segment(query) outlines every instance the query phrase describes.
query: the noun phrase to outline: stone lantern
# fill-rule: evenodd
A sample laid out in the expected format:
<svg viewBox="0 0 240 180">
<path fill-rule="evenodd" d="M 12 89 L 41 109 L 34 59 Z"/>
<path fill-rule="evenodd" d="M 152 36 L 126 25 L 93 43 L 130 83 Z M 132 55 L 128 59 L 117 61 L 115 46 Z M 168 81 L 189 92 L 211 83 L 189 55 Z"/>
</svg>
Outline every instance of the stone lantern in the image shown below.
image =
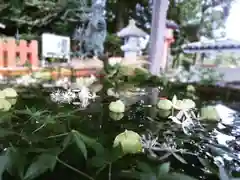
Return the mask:
<svg viewBox="0 0 240 180">
<path fill-rule="evenodd" d="M 121 46 L 121 50 L 124 51 L 124 58 L 132 61 L 136 60 L 138 55 L 141 52 L 142 48 L 140 44 L 141 41 L 140 38 L 143 38 L 147 36 L 148 34 L 136 26 L 136 23 L 134 19 L 130 20 L 128 25 L 116 34 L 120 37 L 123 38 L 124 38 L 124 44 L 125 45 Z"/>
</svg>

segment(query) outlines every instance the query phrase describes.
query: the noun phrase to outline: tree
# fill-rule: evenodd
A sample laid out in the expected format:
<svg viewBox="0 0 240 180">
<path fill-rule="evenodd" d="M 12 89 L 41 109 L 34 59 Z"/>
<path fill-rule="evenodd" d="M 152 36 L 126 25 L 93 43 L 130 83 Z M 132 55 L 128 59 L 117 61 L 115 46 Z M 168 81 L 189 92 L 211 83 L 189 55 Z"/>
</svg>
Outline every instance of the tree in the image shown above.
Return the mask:
<svg viewBox="0 0 240 180">
<path fill-rule="evenodd" d="M 70 27 L 72 29 L 75 24 L 81 21 L 82 16 L 86 10 L 87 6 L 87 2 L 84 0 L 47 0 L 43 1 L 39 0 L 12 0 L 10 1 L 3 1 L 0 5 L 0 15 L 2 22 L 8 25 L 8 27 L 16 29 L 19 28 L 21 32 L 27 33 L 28 32 L 40 34 L 44 31 L 52 31 L 57 33 L 58 29 L 61 29 L 62 33 L 61 34 L 67 33 Z"/>
<path fill-rule="evenodd" d="M 7 25 L 6 33 L 9 32 L 12 36 L 18 27 L 20 33 L 28 33 L 40 35 L 43 32 L 47 31 L 70 36 L 73 32 L 74 28 L 81 22 L 89 11 L 90 0 L 33 0 L 4 0 L 0 2 L 0 12 L 1 22 Z M 197 41 L 203 36 L 210 38 L 214 38 L 213 30 L 223 26 L 225 20 L 229 13 L 230 5 L 233 0 L 169 0 L 169 8 L 167 17 L 179 24 L 180 28 L 179 33 L 175 36 L 176 42 L 172 49 L 172 53 L 177 57 L 182 52 L 181 45 L 188 42 Z M 108 33 L 111 34 L 115 33 L 122 28 L 127 25 L 129 19 L 134 18 L 139 26 L 147 32 L 150 33 L 151 16 L 152 11 L 151 2 L 150 0 L 107 0 L 107 11 Z M 218 11 L 215 7 L 220 7 Z"/>
<path fill-rule="evenodd" d="M 109 28 L 108 29 L 110 33 L 115 33 L 125 27 L 128 22 L 129 19 L 132 18 L 136 18 L 136 15 L 138 7 L 142 7 L 146 8 L 148 5 L 148 0 L 108 0 L 107 3 L 107 10 L 108 26 Z"/>
</svg>

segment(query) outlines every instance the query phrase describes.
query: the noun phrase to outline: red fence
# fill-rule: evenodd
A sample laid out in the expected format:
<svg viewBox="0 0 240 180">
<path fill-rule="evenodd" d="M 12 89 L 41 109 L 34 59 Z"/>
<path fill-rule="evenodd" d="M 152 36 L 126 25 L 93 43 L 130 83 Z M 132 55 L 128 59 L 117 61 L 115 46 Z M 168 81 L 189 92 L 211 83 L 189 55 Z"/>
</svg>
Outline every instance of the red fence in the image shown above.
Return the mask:
<svg viewBox="0 0 240 180">
<path fill-rule="evenodd" d="M 16 40 L 12 38 L 8 38 L 6 39 L 0 39 L 0 68 L 15 68 L 21 66 L 23 66 L 26 62 L 30 62 L 33 67 L 37 67 L 39 66 L 38 49 L 38 42 L 35 40 L 28 42 L 25 40 L 16 41 Z"/>
</svg>

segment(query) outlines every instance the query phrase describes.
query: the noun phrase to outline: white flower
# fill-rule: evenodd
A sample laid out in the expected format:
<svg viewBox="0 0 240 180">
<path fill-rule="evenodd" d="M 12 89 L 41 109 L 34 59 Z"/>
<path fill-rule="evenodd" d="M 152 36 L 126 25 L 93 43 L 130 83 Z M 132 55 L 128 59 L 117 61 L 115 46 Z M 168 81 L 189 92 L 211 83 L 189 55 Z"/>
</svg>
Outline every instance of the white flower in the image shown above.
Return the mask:
<svg viewBox="0 0 240 180">
<path fill-rule="evenodd" d="M 96 98 L 96 94 L 95 93 L 91 93 L 89 89 L 90 88 L 88 88 L 84 86 L 83 86 L 78 93 L 78 97 L 81 103 L 81 106 L 84 108 L 88 106 L 89 105 L 89 101 L 90 99 L 94 99 Z"/>
<path fill-rule="evenodd" d="M 30 75 L 26 75 L 21 77 L 20 77 L 16 79 L 16 83 L 19 85 L 28 86 L 31 84 L 37 83 L 37 79 L 34 78 Z"/>
<path fill-rule="evenodd" d="M 92 84 L 97 81 L 97 78 L 93 75 L 89 76 L 91 77 L 81 77 L 76 79 L 76 83 L 79 88 L 83 87 L 85 87 L 83 86 L 88 87 Z"/>
<path fill-rule="evenodd" d="M 154 136 L 151 132 L 146 135 L 142 135 L 141 138 L 142 145 L 144 149 L 144 152 L 148 152 L 152 157 L 157 158 L 159 155 L 156 154 L 156 152 L 169 152 L 178 151 L 182 152 L 185 150 L 181 149 L 175 149 L 177 148 L 176 143 L 175 143 L 170 139 L 166 141 L 168 142 L 164 142 L 160 144 L 158 141 L 158 137 Z M 159 158 L 162 159 L 166 158 L 168 157 L 163 156 Z"/>
<path fill-rule="evenodd" d="M 66 90 L 68 91 L 62 93 L 62 98 L 65 103 L 70 103 L 68 104 L 72 103 L 72 101 L 76 98 L 76 94 L 69 89 L 70 90 Z"/>
<path fill-rule="evenodd" d="M 56 91 L 51 93 L 50 96 L 51 100 L 54 102 L 62 102 L 62 92 L 59 90 Z"/>
<path fill-rule="evenodd" d="M 151 133 L 150 133 L 146 135 L 142 135 L 141 138 L 141 140 L 143 148 L 143 151 L 146 152 L 151 153 L 149 154 L 153 157 L 157 157 L 157 156 L 154 151 L 162 149 L 161 148 L 161 144 L 156 141 L 158 141 L 158 137 L 153 137 Z"/>
<path fill-rule="evenodd" d="M 194 125 L 193 121 L 191 120 L 196 118 L 196 117 L 193 111 L 190 110 L 188 106 L 177 107 L 177 98 L 174 94 L 174 96 L 172 100 L 172 104 L 174 108 L 175 106 L 175 108 L 180 110 L 177 114 L 176 116 L 170 116 L 169 119 L 170 119 L 177 124 L 181 125 L 182 127 L 183 132 L 188 135 L 189 133 L 188 134 L 188 129 L 193 125 Z"/>
<path fill-rule="evenodd" d="M 97 97 L 96 94 L 96 93 L 90 91 L 88 87 L 83 86 L 79 89 L 69 89 L 61 92 L 60 90 L 55 91 L 50 94 L 51 100 L 58 103 L 72 103 L 75 105 L 82 105 L 80 106 L 84 108 L 87 107 L 89 104 L 89 100 L 93 100 Z M 77 101 L 78 100 L 80 101 Z"/>
<path fill-rule="evenodd" d="M 66 90 L 70 85 L 70 83 L 69 78 L 65 77 L 64 78 L 57 80 L 55 83 L 56 86 L 65 88 Z"/>
<path fill-rule="evenodd" d="M 141 139 L 143 147 L 146 149 L 152 149 L 156 147 L 156 146 L 160 146 L 160 144 L 156 141 L 158 141 L 158 137 L 154 137 L 150 134 L 146 134 L 148 135 L 142 135 Z"/>
</svg>

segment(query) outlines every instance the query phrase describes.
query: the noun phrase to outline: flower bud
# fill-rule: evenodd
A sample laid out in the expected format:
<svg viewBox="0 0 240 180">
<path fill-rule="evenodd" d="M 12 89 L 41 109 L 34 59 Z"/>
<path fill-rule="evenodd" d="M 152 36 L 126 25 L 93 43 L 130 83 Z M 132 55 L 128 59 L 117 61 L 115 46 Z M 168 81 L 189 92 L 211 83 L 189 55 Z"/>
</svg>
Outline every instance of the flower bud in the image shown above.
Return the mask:
<svg viewBox="0 0 240 180">
<path fill-rule="evenodd" d="M 124 113 L 120 113 L 110 112 L 109 115 L 112 119 L 116 121 L 120 120 L 124 117 Z"/>
<path fill-rule="evenodd" d="M 171 114 L 172 104 L 172 102 L 171 101 L 167 99 L 163 99 L 161 98 L 157 105 L 158 110 L 159 108 L 158 113 L 159 117 L 166 118 Z"/>
<path fill-rule="evenodd" d="M 2 91 L 4 94 L 6 98 L 16 98 L 18 96 L 16 91 L 12 88 L 7 88 Z"/>
<path fill-rule="evenodd" d="M 126 154 L 135 154 L 141 152 L 142 152 L 143 149 L 141 141 L 141 138 L 139 134 L 133 131 L 131 131 L 125 130 L 124 132 L 116 136 L 116 137 L 114 141 L 113 147 L 115 147 L 121 145 L 122 149 L 125 155 Z"/>
<path fill-rule="evenodd" d="M 171 110 L 172 108 L 172 102 L 170 100 L 166 99 L 160 99 L 160 100 L 157 105 L 158 109 L 165 110 Z"/>
<path fill-rule="evenodd" d="M 125 104 L 120 100 L 118 100 L 114 102 L 111 102 L 109 106 L 109 110 L 112 112 L 119 113 L 123 113 L 125 110 Z"/>
<path fill-rule="evenodd" d="M 220 119 L 219 115 L 215 107 L 216 106 L 208 106 L 201 108 L 200 112 L 200 116 L 202 120 L 208 120 L 215 121 L 219 121 Z"/>
</svg>

